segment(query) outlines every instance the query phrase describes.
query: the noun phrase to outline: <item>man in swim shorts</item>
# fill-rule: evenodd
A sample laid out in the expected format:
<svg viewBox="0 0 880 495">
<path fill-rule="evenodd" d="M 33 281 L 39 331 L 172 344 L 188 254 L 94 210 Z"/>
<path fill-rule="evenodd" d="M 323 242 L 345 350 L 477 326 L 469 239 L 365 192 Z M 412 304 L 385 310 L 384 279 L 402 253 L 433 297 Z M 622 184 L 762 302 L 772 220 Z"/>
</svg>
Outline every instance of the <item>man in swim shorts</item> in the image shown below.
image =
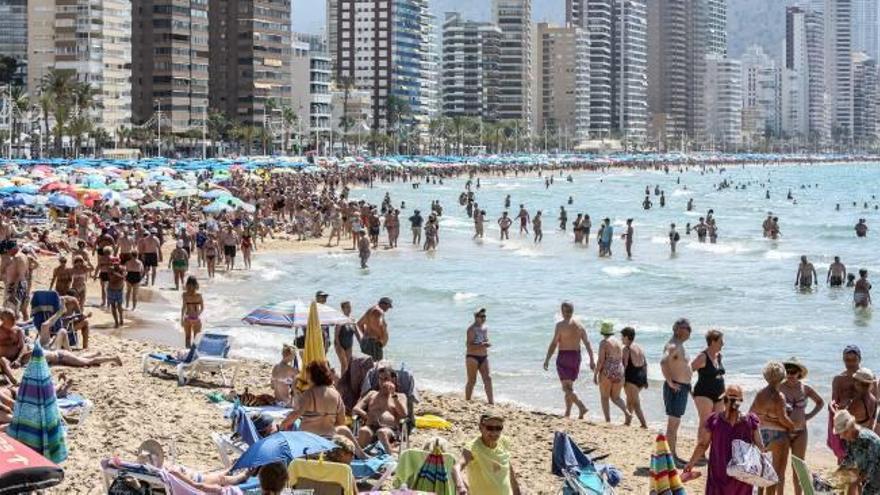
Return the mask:
<svg viewBox="0 0 880 495">
<path fill-rule="evenodd" d="M 667 419 L 667 429 L 666 434 L 670 449 L 677 463 L 683 466 L 685 462 L 676 455 L 677 435 L 681 419 L 684 415 L 691 389 L 691 383 L 692 373 L 684 344 L 689 338 L 691 334 L 691 327 L 688 319 L 682 318 L 673 323 L 673 335 L 664 348 L 663 355 L 660 363 L 665 382 L 663 386 L 663 396 Z"/>
<path fill-rule="evenodd" d="M 813 285 L 818 283 L 818 278 L 813 264 L 809 263 L 806 256 L 801 256 L 801 262 L 799 265 L 796 277 L 795 285 L 802 289 L 810 289 Z"/>
<path fill-rule="evenodd" d="M 841 263 L 839 255 L 834 257 L 834 262 L 829 266 L 826 281 L 831 287 L 842 287 L 846 278 L 846 274 L 847 274 L 845 265 Z"/>
<path fill-rule="evenodd" d="M 145 231 L 142 238 L 139 240 L 137 245 L 138 253 L 144 266 L 144 281 L 150 283 L 150 285 L 155 285 L 156 272 L 158 264 L 163 261 L 160 242 L 154 231 Z"/>
<path fill-rule="evenodd" d="M 387 344 L 389 337 L 387 327 L 387 323 L 384 317 L 386 312 L 392 308 L 393 304 L 391 299 L 387 297 L 382 297 L 376 305 L 367 310 L 357 323 L 358 332 L 361 337 L 359 338 L 362 352 L 372 357 L 375 362 L 381 361 L 384 356 L 384 348 Z"/>
<path fill-rule="evenodd" d="M 589 356 L 591 371 L 595 369 L 594 354 L 585 329 L 579 322 L 573 319 L 573 304 L 566 301 L 561 306 L 562 320 L 556 324 L 554 335 L 548 349 L 543 368 L 548 371 L 550 359 L 558 348 L 556 364 L 557 372 L 564 393 L 565 403 L 565 417 L 569 417 L 573 404 L 579 408 L 579 419 L 583 419 L 588 410 L 574 391 L 574 383 L 578 378 L 581 362 L 581 342 L 585 346 Z"/>
</svg>

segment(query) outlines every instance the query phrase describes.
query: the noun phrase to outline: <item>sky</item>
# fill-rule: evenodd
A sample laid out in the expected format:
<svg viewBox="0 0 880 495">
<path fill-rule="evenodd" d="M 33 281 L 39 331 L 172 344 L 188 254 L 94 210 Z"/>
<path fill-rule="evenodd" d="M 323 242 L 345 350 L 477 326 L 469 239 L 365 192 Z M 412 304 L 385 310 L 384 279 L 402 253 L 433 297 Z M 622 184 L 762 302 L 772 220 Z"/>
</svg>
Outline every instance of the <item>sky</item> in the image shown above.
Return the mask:
<svg viewBox="0 0 880 495">
<path fill-rule="evenodd" d="M 292 5 L 293 27 L 294 31 L 319 34 L 323 33 L 325 24 L 325 14 L 326 4 L 325 0 L 293 0 Z M 475 20 L 489 20 L 491 16 L 491 0 L 431 0 L 431 7 L 440 20 L 445 11 L 460 11 L 468 18 Z M 564 10 L 565 0 L 533 0 L 533 17 L 536 22 L 548 21 L 562 24 L 564 20 Z"/>
</svg>

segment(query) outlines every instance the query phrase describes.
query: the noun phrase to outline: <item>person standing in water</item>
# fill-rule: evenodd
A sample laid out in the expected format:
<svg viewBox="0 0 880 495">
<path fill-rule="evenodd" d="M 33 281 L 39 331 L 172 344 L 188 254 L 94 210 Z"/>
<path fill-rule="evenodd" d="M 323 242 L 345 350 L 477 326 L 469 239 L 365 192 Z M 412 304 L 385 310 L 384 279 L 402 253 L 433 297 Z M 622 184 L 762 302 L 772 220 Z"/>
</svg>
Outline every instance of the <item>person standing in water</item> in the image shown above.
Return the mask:
<svg viewBox="0 0 880 495">
<path fill-rule="evenodd" d="M 868 280 L 868 273 L 867 269 L 859 269 L 859 279 L 856 281 L 854 289 L 854 306 L 857 308 L 868 308 L 872 303 L 870 293 L 872 286 Z"/>
<path fill-rule="evenodd" d="M 534 243 L 539 243 L 543 240 L 542 223 L 542 211 L 538 210 L 535 216 L 532 220 L 534 235 Z"/>
<path fill-rule="evenodd" d="M 506 211 L 501 215 L 503 216 L 498 219 L 498 223 L 500 227 L 500 240 L 509 239 L 509 229 L 513 222 Z"/>
<path fill-rule="evenodd" d="M 560 206 L 560 214 L 558 219 L 560 223 L 560 228 L 562 231 L 566 231 L 567 227 L 568 218 L 567 213 L 564 207 L 565 206 Z"/>
<path fill-rule="evenodd" d="M 847 274 L 845 265 L 840 260 L 840 256 L 835 256 L 833 263 L 829 265 L 828 272 L 826 278 L 826 283 L 832 287 L 843 287 Z"/>
<path fill-rule="evenodd" d="M 631 250 L 633 242 L 633 230 L 634 230 L 632 225 L 633 219 L 631 218 L 626 220 L 626 232 L 622 236 L 622 238 L 625 242 L 625 247 L 627 254 L 627 259 L 632 259 L 632 254 Z"/>
<path fill-rule="evenodd" d="M 528 224 L 530 220 L 530 216 L 528 212 L 525 208 L 521 203 L 519 212 L 516 218 L 520 220 L 520 227 L 519 232 L 520 234 L 524 233 L 528 235 L 529 233 L 528 228 Z"/>
<path fill-rule="evenodd" d="M 671 252 L 672 256 L 676 254 L 676 248 L 677 244 L 680 240 L 680 234 L 676 231 L 674 222 L 670 226 L 670 230 L 668 234 Z"/>
<path fill-rule="evenodd" d="M 816 274 L 816 271 L 812 263 L 809 263 L 806 256 L 801 256 L 801 261 L 798 267 L 795 284 L 797 286 L 801 289 L 810 289 L 814 284 L 818 286 L 818 278 Z"/>
<path fill-rule="evenodd" d="M 485 308 L 481 308 L 474 315 L 474 322 L 466 331 L 466 365 L 467 381 L 465 389 L 466 400 L 471 400 L 478 372 L 483 382 L 488 404 L 492 405 L 494 403 L 492 383 L 488 359 L 488 350 L 490 346 L 488 335 L 488 328 L 486 324 L 487 313 Z"/>
<path fill-rule="evenodd" d="M 605 218 L 602 228 L 601 236 L 603 252 L 599 254 L 610 257 L 612 255 L 611 246 L 613 238 L 613 228 L 611 225 L 609 218 Z"/>
<path fill-rule="evenodd" d="M 412 233 L 412 244 L 417 246 L 421 244 L 423 219 L 421 215 L 419 210 L 414 210 L 413 215 L 409 217 Z"/>
<path fill-rule="evenodd" d="M 573 405 L 577 405 L 579 412 L 579 419 L 583 418 L 588 410 L 574 390 L 574 385 L 579 375 L 581 362 L 581 344 L 583 343 L 589 356 L 590 370 L 595 371 L 596 367 L 592 347 L 589 341 L 586 330 L 579 322 L 573 319 L 574 308 L 572 303 L 565 301 L 561 305 L 562 320 L 556 324 L 554 335 L 547 352 L 543 366 L 545 370 L 549 370 L 549 361 L 558 348 L 556 363 L 557 373 L 564 393 L 565 405 L 565 417 L 569 417 Z"/>
</svg>

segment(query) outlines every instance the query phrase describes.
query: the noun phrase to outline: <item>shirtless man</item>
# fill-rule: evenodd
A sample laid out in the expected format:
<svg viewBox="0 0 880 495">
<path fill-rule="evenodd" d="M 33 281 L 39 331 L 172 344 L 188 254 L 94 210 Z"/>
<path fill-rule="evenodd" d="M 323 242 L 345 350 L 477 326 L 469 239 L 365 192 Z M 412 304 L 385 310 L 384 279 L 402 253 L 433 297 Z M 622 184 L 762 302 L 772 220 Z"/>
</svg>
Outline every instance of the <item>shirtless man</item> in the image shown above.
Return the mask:
<svg viewBox="0 0 880 495">
<path fill-rule="evenodd" d="M 362 397 L 352 409 L 353 414 L 365 419 L 364 425 L 357 431 L 359 445 L 368 445 L 377 438 L 389 455 L 392 451 L 391 440 L 400 426 L 400 421 L 408 416 L 406 394 L 397 393 L 396 384 L 396 373 L 389 369 L 383 369 L 378 372 L 379 390 L 372 390 Z"/>
<path fill-rule="evenodd" d="M 862 355 L 860 348 L 855 345 L 848 345 L 843 349 L 842 358 L 845 368 L 842 372 L 834 377 L 831 386 L 832 388 L 831 409 L 846 408 L 853 398 L 856 397 L 855 380 L 853 376 L 861 367 Z M 874 394 L 877 394 L 877 386 L 875 386 Z"/>
<path fill-rule="evenodd" d="M 498 219 L 498 223 L 500 227 L 501 233 L 501 240 L 509 239 L 509 229 L 513 222 L 511 218 L 508 216 L 508 212 L 503 212 L 502 217 Z"/>
<path fill-rule="evenodd" d="M 673 335 L 664 348 L 660 365 L 665 382 L 663 386 L 663 396 L 667 419 L 667 427 L 666 434 L 669 445 L 677 464 L 686 464 L 683 460 L 677 456 L 677 435 L 681 419 L 684 415 L 691 390 L 691 384 L 692 372 L 684 344 L 691 336 L 691 327 L 688 319 L 682 318 L 673 323 Z"/>
<path fill-rule="evenodd" d="M 798 267 L 795 284 L 797 286 L 801 289 L 810 289 L 814 284 L 818 286 L 818 279 L 815 268 L 812 263 L 809 263 L 806 256 L 801 256 L 801 261 Z"/>
<path fill-rule="evenodd" d="M 389 248 L 396 248 L 398 240 L 400 229 L 399 210 L 395 209 L 385 215 L 385 226 L 388 237 L 388 244 Z"/>
<path fill-rule="evenodd" d="M 534 233 L 534 243 L 539 243 L 543 240 L 542 223 L 542 213 L 539 209 L 536 214 L 532 221 Z"/>
<path fill-rule="evenodd" d="M 558 219 L 560 223 L 560 228 L 562 231 L 566 231 L 568 219 L 567 213 L 564 207 L 565 206 L 560 206 L 560 213 Z"/>
<path fill-rule="evenodd" d="M 581 342 L 586 347 L 589 357 L 591 371 L 595 371 L 595 363 L 593 350 L 584 327 L 577 321 L 573 319 L 574 308 L 572 303 L 566 301 L 561 304 L 562 320 L 556 324 L 554 335 L 547 352 L 543 366 L 545 371 L 549 369 L 549 361 L 558 348 L 556 363 L 557 374 L 564 392 L 565 410 L 565 417 L 569 417 L 573 405 L 577 405 L 579 412 L 579 419 L 583 419 L 588 410 L 574 390 L 574 384 L 579 375 L 581 362 Z"/>
<path fill-rule="evenodd" d="M 668 234 L 672 256 L 676 254 L 676 248 L 677 244 L 680 240 L 680 236 L 678 232 L 677 232 L 675 228 L 675 224 L 674 223 L 670 225 L 670 230 Z"/>
<path fill-rule="evenodd" d="M 362 231 L 359 236 L 357 243 L 361 269 L 365 269 L 368 268 L 367 263 L 370 257 L 371 253 L 371 244 L 370 240 L 366 231 Z"/>
<path fill-rule="evenodd" d="M 478 238 L 482 239 L 484 235 L 485 211 L 476 208 L 473 214 L 474 226 L 475 233 L 472 239 L 476 239 Z"/>
<path fill-rule="evenodd" d="M 866 222 L 864 218 L 860 218 L 855 226 L 855 230 L 857 237 L 862 238 L 866 237 L 868 229 Z"/>
<path fill-rule="evenodd" d="M 627 259 L 632 259 L 632 255 L 631 250 L 633 242 L 633 234 L 634 230 L 632 225 L 633 219 L 629 218 L 626 222 L 626 232 L 622 236 L 622 238 L 625 242 L 625 246 L 627 254 Z"/>
<path fill-rule="evenodd" d="M 291 389 L 297 377 L 298 371 L 295 365 L 295 348 L 285 343 L 282 348 L 282 356 L 280 362 L 273 367 L 271 375 L 272 387 L 274 394 L 276 405 L 280 407 L 291 407 L 292 401 Z"/>
<path fill-rule="evenodd" d="M 826 279 L 826 283 L 833 287 L 842 287 L 846 278 L 847 273 L 845 265 L 840 260 L 840 256 L 834 256 L 834 262 L 829 267 Z"/>
<path fill-rule="evenodd" d="M 27 291 L 28 259 L 23 253 L 21 253 L 16 242 L 11 240 L 7 240 L 5 245 L 6 251 L 3 255 L 0 264 L 0 268 L 5 288 L 4 307 L 8 308 L 13 311 L 15 318 L 19 318 L 21 304 L 26 299 Z"/>
<path fill-rule="evenodd" d="M 772 212 L 768 212 L 767 218 L 762 222 L 763 236 L 766 238 L 770 237 L 771 232 L 773 224 L 773 219 Z"/>
<path fill-rule="evenodd" d="M 11 369 L 19 366 L 19 361 L 25 348 L 25 335 L 21 328 L 15 325 L 15 315 L 11 309 L 7 308 L 0 310 L 0 369 L 2 372 L 13 385 L 17 385 L 17 381 L 12 374 Z"/>
<path fill-rule="evenodd" d="M 137 246 L 138 254 L 144 266 L 144 283 L 149 282 L 150 285 L 155 285 L 156 272 L 159 262 L 163 262 L 160 242 L 154 231 L 145 231 L 142 238 L 138 241 Z"/>
<path fill-rule="evenodd" d="M 223 252 L 227 271 L 234 270 L 235 265 L 236 251 L 240 241 L 239 237 L 233 229 L 232 225 L 229 225 L 225 231 L 221 235 L 220 239 L 223 246 Z"/>
<path fill-rule="evenodd" d="M 519 212 L 516 218 L 519 219 L 520 223 L 519 233 L 522 234 L 522 233 L 529 234 L 528 227 L 530 216 L 527 210 L 525 209 L 523 204 L 521 203 Z"/>
<path fill-rule="evenodd" d="M 393 307 L 391 298 L 386 297 L 382 297 L 377 304 L 366 311 L 356 324 L 357 328 L 362 352 L 372 357 L 375 362 L 381 361 L 384 356 L 384 348 L 387 344 L 389 338 L 385 313 Z"/>
</svg>

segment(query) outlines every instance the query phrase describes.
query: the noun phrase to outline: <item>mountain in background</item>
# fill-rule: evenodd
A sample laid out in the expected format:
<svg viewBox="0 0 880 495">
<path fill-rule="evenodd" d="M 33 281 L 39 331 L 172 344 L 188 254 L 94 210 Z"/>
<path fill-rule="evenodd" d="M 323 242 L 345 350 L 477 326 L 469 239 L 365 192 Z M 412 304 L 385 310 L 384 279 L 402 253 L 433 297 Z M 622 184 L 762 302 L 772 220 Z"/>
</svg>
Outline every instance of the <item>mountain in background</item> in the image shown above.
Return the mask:
<svg viewBox="0 0 880 495">
<path fill-rule="evenodd" d="M 729 50 L 731 57 L 739 57 L 750 44 L 758 44 L 772 57 L 780 59 L 785 29 L 785 5 L 792 2 L 779 0 L 728 0 L 728 28 Z M 293 0 L 293 22 L 295 31 L 314 33 L 324 33 L 325 14 L 324 10 L 325 0 Z M 442 22 L 444 11 L 458 11 L 464 13 L 465 17 L 477 20 L 487 20 L 491 18 L 491 0 L 431 0 L 432 9 L 438 18 L 438 23 Z M 564 10 L 565 0 L 533 0 L 533 17 L 535 21 L 546 21 L 560 24 L 564 23 Z"/>
</svg>

